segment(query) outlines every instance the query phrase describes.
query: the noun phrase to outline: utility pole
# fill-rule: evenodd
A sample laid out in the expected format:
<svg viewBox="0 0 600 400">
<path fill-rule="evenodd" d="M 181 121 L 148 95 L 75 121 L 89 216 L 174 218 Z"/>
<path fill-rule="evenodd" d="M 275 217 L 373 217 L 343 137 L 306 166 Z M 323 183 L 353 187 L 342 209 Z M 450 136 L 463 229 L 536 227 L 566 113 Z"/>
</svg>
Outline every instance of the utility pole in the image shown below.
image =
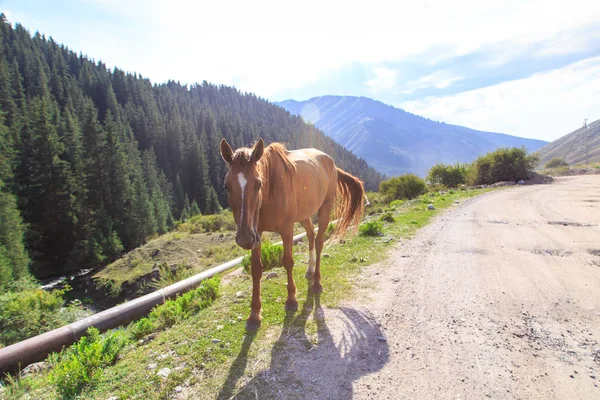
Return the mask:
<svg viewBox="0 0 600 400">
<path fill-rule="evenodd" d="M 588 145 L 589 139 L 587 129 L 587 118 L 585 118 L 584 121 L 584 137 L 585 143 L 586 161 L 586 165 L 589 165 L 589 158 Z"/>
</svg>

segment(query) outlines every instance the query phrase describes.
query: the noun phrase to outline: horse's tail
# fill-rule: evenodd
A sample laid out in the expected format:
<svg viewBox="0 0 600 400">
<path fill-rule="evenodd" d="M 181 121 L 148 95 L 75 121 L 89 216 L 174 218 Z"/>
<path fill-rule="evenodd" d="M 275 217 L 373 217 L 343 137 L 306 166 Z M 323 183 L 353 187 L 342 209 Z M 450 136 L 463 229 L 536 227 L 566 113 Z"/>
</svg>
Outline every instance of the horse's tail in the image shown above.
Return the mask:
<svg viewBox="0 0 600 400">
<path fill-rule="evenodd" d="M 332 233 L 332 238 L 340 238 L 351 228 L 356 231 L 363 215 L 364 207 L 364 193 L 363 182 L 349 173 L 337 168 L 338 181 L 337 186 L 336 206 L 334 212 L 334 218 L 339 220 Z"/>
</svg>

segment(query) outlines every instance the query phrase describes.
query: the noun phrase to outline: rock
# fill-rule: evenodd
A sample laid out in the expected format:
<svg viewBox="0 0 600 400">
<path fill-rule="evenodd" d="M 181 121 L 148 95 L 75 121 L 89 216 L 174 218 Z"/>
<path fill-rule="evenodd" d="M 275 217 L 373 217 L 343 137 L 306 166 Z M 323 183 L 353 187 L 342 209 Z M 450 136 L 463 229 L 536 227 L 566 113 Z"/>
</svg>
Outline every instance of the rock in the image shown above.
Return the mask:
<svg viewBox="0 0 600 400">
<path fill-rule="evenodd" d="M 153 370 L 157 368 L 157 364 L 155 363 L 151 363 L 153 364 L 149 364 L 147 368 L 147 370 Z"/>
<path fill-rule="evenodd" d="M 272 279 L 277 277 L 278 276 L 277 272 L 273 271 L 271 272 L 270 272 L 266 275 L 265 279 Z"/>
<path fill-rule="evenodd" d="M 429 204 L 428 206 L 428 210 L 435 210 L 435 208 L 433 204 Z"/>
<path fill-rule="evenodd" d="M 176 386 L 174 389 L 175 393 L 181 393 L 183 390 L 182 386 Z"/>
<path fill-rule="evenodd" d="M 495 187 L 493 188 L 499 187 L 512 186 L 516 185 L 516 183 L 512 181 L 499 181 L 501 182 L 497 182 L 491 185 L 491 187 Z"/>
<path fill-rule="evenodd" d="M 520 180 L 516 183 L 520 185 L 526 184 L 525 183 L 525 181 L 524 180 Z"/>
<path fill-rule="evenodd" d="M 168 354 L 161 354 L 163 355 L 159 355 L 158 358 L 160 360 L 166 359 L 167 358 L 171 356 Z"/>
<path fill-rule="evenodd" d="M 366 262 L 366 259 L 361 257 L 361 258 L 358 260 L 362 263 Z"/>
<path fill-rule="evenodd" d="M 112 396 L 107 399 L 108 400 L 118 400 L 118 397 L 116 396 Z"/>
<path fill-rule="evenodd" d="M 459 204 L 460 202 L 457 200 L 454 201 L 455 204 Z"/>
<path fill-rule="evenodd" d="M 221 340 L 219 339 L 212 339 L 211 342 L 216 344 L 221 342 Z"/>
<path fill-rule="evenodd" d="M 223 329 L 225 327 L 222 325 L 217 325 L 216 329 L 218 330 L 216 331 L 219 331 Z"/>
<path fill-rule="evenodd" d="M 388 341 L 384 338 L 386 337 L 380 336 L 379 339 L 380 342 L 385 342 Z"/>
<path fill-rule="evenodd" d="M 166 367 L 157 372 L 157 375 L 163 378 L 167 378 L 171 372 L 171 369 L 170 369 Z"/>
<path fill-rule="evenodd" d="M 239 291 L 235 293 L 235 297 L 239 298 L 243 296 L 243 292 L 241 291 Z"/>
<path fill-rule="evenodd" d="M 22 378 L 23 378 L 36 375 L 42 373 L 42 372 L 51 368 L 51 364 L 44 362 L 37 362 L 39 363 L 34 363 L 29 365 L 21 371 L 20 376 Z"/>
<path fill-rule="evenodd" d="M 324 258 L 330 258 L 330 254 L 328 253 L 323 253 L 322 256 Z"/>
</svg>

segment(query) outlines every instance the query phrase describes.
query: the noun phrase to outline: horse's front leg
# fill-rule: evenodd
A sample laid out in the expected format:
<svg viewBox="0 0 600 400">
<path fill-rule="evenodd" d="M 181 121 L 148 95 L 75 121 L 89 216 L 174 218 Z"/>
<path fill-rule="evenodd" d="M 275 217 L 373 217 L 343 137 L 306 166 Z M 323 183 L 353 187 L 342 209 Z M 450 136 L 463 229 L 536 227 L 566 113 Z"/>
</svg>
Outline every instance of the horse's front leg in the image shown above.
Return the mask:
<svg viewBox="0 0 600 400">
<path fill-rule="evenodd" d="M 285 309 L 294 311 L 298 309 L 298 302 L 296 296 L 296 287 L 293 276 L 293 269 L 294 265 L 293 254 L 293 224 L 290 229 L 286 229 L 286 232 L 281 234 L 282 238 L 284 251 L 283 260 L 283 264 L 287 273 L 288 285 L 287 283 L 288 296 L 286 302 Z"/>
<path fill-rule="evenodd" d="M 259 242 L 257 247 L 252 250 L 251 257 L 251 270 L 253 287 L 252 294 L 251 311 L 246 323 L 246 330 L 255 330 L 259 328 L 261 324 L 261 308 L 262 304 L 261 299 L 261 281 L 263 269 L 261 258 L 261 247 Z"/>
</svg>

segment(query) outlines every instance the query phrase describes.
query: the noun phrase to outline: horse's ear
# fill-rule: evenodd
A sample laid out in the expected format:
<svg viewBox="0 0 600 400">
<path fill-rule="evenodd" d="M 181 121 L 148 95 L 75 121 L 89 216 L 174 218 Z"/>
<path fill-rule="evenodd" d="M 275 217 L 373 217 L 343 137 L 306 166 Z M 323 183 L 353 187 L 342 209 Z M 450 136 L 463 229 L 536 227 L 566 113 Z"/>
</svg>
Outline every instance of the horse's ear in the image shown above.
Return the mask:
<svg viewBox="0 0 600 400">
<path fill-rule="evenodd" d="M 233 151 L 231 147 L 225 139 L 224 137 L 221 141 L 220 146 L 220 152 L 222 157 L 227 163 L 231 163 L 233 158 Z"/>
<path fill-rule="evenodd" d="M 259 161 L 263 155 L 264 151 L 264 142 L 262 138 L 260 138 L 258 142 L 254 146 L 250 160 L 250 161 L 255 163 Z"/>
</svg>

